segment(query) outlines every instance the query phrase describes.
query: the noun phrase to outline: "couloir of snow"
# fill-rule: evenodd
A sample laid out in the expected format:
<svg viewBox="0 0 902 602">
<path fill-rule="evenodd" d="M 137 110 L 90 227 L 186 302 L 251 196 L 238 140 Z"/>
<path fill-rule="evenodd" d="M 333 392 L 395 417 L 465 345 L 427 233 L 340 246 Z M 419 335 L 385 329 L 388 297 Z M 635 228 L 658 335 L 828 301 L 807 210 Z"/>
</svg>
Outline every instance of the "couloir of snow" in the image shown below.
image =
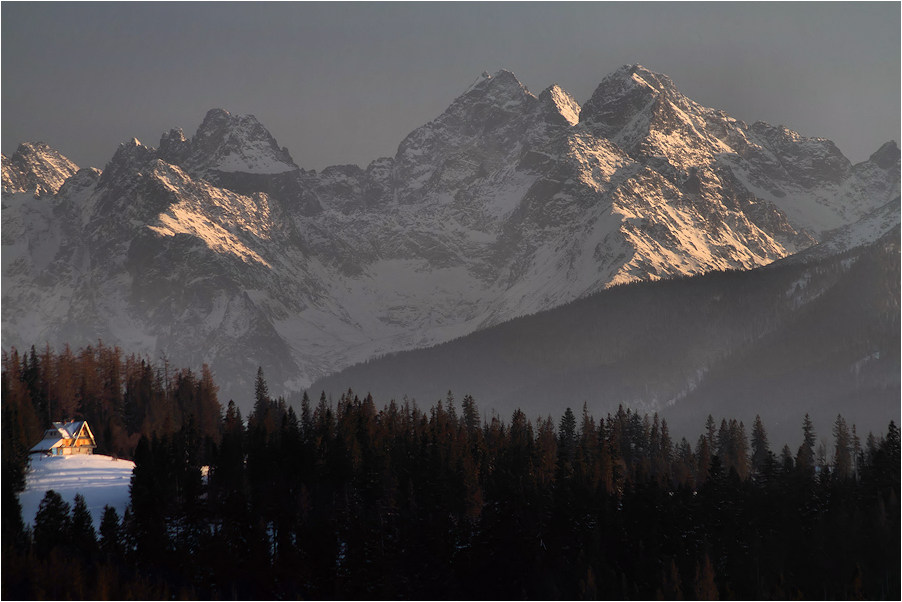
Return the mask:
<svg viewBox="0 0 902 602">
<path fill-rule="evenodd" d="M 24 523 L 33 525 L 41 502 L 48 490 L 53 490 L 60 494 L 66 503 L 73 507 L 76 494 L 82 494 L 93 519 L 95 530 L 99 529 L 105 505 L 115 508 L 121 520 L 129 503 L 129 484 L 135 464 L 131 461 L 116 459 L 109 456 L 85 454 L 64 456 L 33 456 L 26 478 L 26 489 L 19 496 Z"/>
</svg>

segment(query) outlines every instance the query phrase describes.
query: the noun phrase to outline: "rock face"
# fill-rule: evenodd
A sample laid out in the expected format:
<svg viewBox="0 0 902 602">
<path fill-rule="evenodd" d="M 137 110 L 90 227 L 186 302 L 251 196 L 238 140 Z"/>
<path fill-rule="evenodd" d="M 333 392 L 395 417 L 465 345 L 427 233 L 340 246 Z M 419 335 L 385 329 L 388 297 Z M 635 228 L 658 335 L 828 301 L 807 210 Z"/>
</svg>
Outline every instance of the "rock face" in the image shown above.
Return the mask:
<svg viewBox="0 0 902 602">
<path fill-rule="evenodd" d="M 220 109 L 211 110 L 190 140 L 178 129 L 164 134 L 156 150 L 134 140 L 121 146 L 104 170 L 80 169 L 44 144 L 23 145 L 11 159 L 3 158 L 3 346 L 112 344 L 157 358 L 164 353 L 175 365 L 212 365 L 224 397 L 249 405 L 257 366 L 263 366 L 273 393 L 302 389 L 319 376 L 377 355 L 441 342 L 520 315 L 548 309 L 618 283 L 764 265 L 807 248 L 864 218 L 870 222 L 848 241 L 878 236 L 898 222 L 899 148 L 889 142 L 864 163 L 852 166 L 829 140 L 804 138 L 782 127 L 742 122 L 683 97 L 668 77 L 627 65 L 605 78 L 583 108 L 557 85 L 533 96 L 509 71 L 483 75 L 441 115 L 406 136 L 394 157 L 376 159 L 364 169 L 353 165 L 305 172 L 253 116 L 234 116 Z"/>
<path fill-rule="evenodd" d="M 40 198 L 46 195 L 53 195 L 68 177 L 72 176 L 78 169 L 75 164 L 43 142 L 23 143 L 10 158 L 2 156 L 2 186 L 4 195 L 26 192 L 32 192 L 35 198 Z"/>
</svg>

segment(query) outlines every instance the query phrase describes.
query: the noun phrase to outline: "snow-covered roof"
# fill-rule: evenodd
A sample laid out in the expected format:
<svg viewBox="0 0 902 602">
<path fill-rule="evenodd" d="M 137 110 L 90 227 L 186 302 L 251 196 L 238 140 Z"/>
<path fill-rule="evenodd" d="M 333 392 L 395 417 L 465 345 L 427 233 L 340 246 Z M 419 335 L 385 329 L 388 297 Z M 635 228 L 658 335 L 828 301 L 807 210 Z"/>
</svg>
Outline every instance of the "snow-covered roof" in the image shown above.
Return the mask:
<svg viewBox="0 0 902 602">
<path fill-rule="evenodd" d="M 47 452 L 55 448 L 73 445 L 75 441 L 83 430 L 85 436 L 89 438 L 92 446 L 96 443 L 92 432 L 88 426 L 86 421 L 71 421 L 69 422 L 56 422 L 52 423 L 52 428 L 46 430 L 41 441 L 31 448 L 30 453 L 34 453 Z"/>
<path fill-rule="evenodd" d="M 67 440 L 65 439 L 58 433 L 54 436 L 54 429 L 46 430 L 44 437 L 41 441 L 31 448 L 30 453 L 34 453 L 47 452 L 54 448 L 61 447 Z"/>
</svg>

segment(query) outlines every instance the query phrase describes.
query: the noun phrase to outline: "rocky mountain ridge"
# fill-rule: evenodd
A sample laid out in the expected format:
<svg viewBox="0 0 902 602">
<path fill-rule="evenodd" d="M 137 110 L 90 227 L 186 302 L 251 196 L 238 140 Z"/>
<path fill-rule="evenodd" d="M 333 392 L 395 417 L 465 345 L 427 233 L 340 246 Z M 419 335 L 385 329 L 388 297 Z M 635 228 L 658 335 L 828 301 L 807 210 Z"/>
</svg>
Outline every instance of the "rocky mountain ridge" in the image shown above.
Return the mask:
<svg viewBox="0 0 902 602">
<path fill-rule="evenodd" d="M 683 97 L 668 78 L 633 65 L 607 76 L 583 107 L 556 85 L 534 96 L 508 71 L 482 76 L 441 115 L 404 138 L 394 157 L 376 159 L 365 168 L 338 165 L 318 172 L 301 169 L 254 116 L 234 116 L 220 109 L 210 110 L 190 140 L 178 128 L 164 134 L 156 150 L 135 140 L 122 144 L 103 171 L 77 168 L 47 146 L 33 145 L 3 161 L 3 347 L 102 341 L 156 357 L 163 353 L 181 365 L 211 364 L 226 395 L 246 404 L 257 365 L 264 366 L 274 392 L 299 390 L 323 375 L 378 354 L 439 343 L 516 316 L 543 311 L 619 283 L 765 265 L 815 244 L 829 233 L 899 202 L 899 148 L 889 142 L 866 162 L 852 166 L 828 140 L 804 138 L 784 128 L 742 122 Z"/>
</svg>

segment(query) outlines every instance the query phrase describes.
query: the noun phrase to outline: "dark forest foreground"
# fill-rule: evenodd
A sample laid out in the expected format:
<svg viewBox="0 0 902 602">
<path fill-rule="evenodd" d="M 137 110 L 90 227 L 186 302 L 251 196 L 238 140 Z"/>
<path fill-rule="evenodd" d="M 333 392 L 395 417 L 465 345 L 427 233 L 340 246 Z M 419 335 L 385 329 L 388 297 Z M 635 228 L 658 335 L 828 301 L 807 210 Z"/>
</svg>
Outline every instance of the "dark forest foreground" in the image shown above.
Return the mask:
<svg viewBox="0 0 902 602">
<path fill-rule="evenodd" d="M 624 409 L 597 419 L 585 412 L 530 420 L 519 410 L 509 419 L 480 415 L 474 399 L 449 396 L 424 412 L 413 401 L 391 402 L 379 411 L 370 395 L 362 399 L 350 391 L 335 403 L 324 395 L 314 407 L 305 396 L 298 410 L 269 397 L 262 370 L 258 375 L 254 410 L 245 422 L 234 402 L 222 413 L 211 377 L 129 358 L 103 347 L 73 353 L 5 354 L 3 377 L 3 599 L 304 599 L 605 599 L 898 599 L 900 595 L 899 429 L 892 421 L 884 434 L 864 439 L 839 416 L 831 427 L 834 446 L 819 445 L 811 422 L 800 425 L 799 448 L 770 451 L 764 425 L 709 418 L 695 444 L 671 441 L 666 422 Z M 24 487 L 25 453 L 50 421 L 79 415 L 97 426 L 99 452 L 135 459 L 130 506 L 124 517 L 109 507 L 96 534 L 81 501 L 71 506 L 53 492 L 43 498 L 34 527 L 24 525 L 15 493 Z"/>
</svg>

